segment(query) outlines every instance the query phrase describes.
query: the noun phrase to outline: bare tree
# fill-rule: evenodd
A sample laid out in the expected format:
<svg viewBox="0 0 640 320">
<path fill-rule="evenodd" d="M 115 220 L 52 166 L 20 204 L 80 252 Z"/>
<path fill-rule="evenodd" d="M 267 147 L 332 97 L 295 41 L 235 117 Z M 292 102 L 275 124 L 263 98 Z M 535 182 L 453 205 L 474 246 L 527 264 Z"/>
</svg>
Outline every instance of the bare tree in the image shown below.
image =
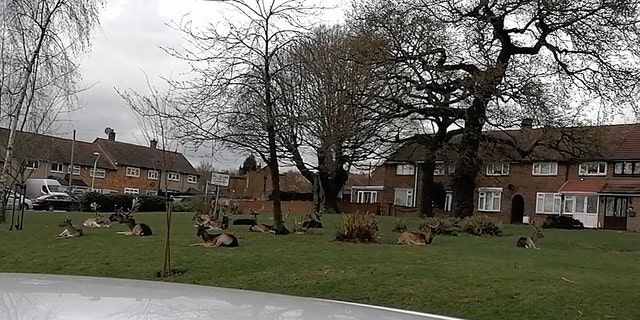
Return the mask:
<svg viewBox="0 0 640 320">
<path fill-rule="evenodd" d="M 640 72 L 637 62 L 639 57 L 638 1 L 610 0 L 586 2 L 565 1 L 513 0 L 487 1 L 422 0 L 417 2 L 400 0 L 393 2 L 361 2 L 359 15 L 390 35 L 397 31 L 385 29 L 385 24 L 401 22 L 408 17 L 417 16 L 441 30 L 419 50 L 403 56 L 401 62 L 410 62 L 406 65 L 420 71 L 420 83 L 406 78 L 406 83 L 423 96 L 449 97 L 445 109 L 433 103 L 432 114 L 456 111 L 452 106 L 462 107 L 461 135 L 458 145 L 459 150 L 453 182 L 455 213 L 460 216 L 472 215 L 474 207 L 475 178 L 481 167 L 481 161 L 478 153 L 482 141 L 486 139 L 482 129 L 513 125 L 516 118 L 534 117 L 537 122 L 562 126 L 567 122 L 562 113 L 581 114 L 578 108 L 587 104 L 610 113 L 618 112 L 624 106 L 634 106 Z M 399 113 L 411 113 L 411 108 L 401 108 Z M 563 102 L 557 105 L 550 102 L 555 100 Z"/>
<path fill-rule="evenodd" d="M 171 115 L 182 133 L 181 137 L 197 144 L 209 141 L 216 141 L 231 147 L 259 155 L 269 166 L 273 189 L 272 198 L 273 202 L 274 224 L 277 234 L 288 233 L 283 221 L 280 197 L 278 152 L 276 139 L 279 128 L 279 118 L 275 106 L 279 97 L 274 93 L 274 77 L 283 70 L 274 62 L 282 51 L 305 27 L 304 18 L 308 18 L 315 8 L 307 5 L 302 0 L 271 0 L 265 1 L 221 0 L 214 1 L 234 10 L 234 16 L 220 25 L 210 24 L 203 28 L 195 28 L 190 20 L 179 25 L 190 45 L 183 50 L 168 50 L 170 54 L 191 62 L 194 71 L 199 77 L 195 80 L 177 84 L 185 93 L 183 103 L 177 104 Z"/>
<path fill-rule="evenodd" d="M 172 145 L 177 147 L 174 141 L 169 138 L 173 136 L 172 131 L 173 126 L 170 119 L 163 116 L 167 111 L 172 103 L 173 92 L 170 87 L 166 92 L 162 92 L 151 84 L 145 74 L 147 86 L 149 91 L 149 95 L 143 95 L 132 90 L 128 90 L 122 91 L 115 89 L 118 94 L 122 97 L 126 104 L 132 108 L 137 115 L 139 124 L 148 141 L 155 140 L 158 144 L 160 155 L 158 159 L 153 159 L 156 169 L 159 173 L 160 189 L 164 186 L 164 191 L 166 215 L 166 233 L 162 268 L 160 274 L 163 277 L 169 277 L 173 275 L 173 271 L 171 267 L 171 231 L 173 207 L 173 200 L 169 191 L 168 176 L 173 166 L 172 157 L 167 157 Z"/>
<path fill-rule="evenodd" d="M 317 187 L 316 193 L 321 192 L 322 208 L 315 209 L 331 212 L 339 212 L 338 197 L 348 178 L 349 171 L 351 167 L 366 160 L 373 154 L 380 154 L 384 148 L 381 137 L 387 130 L 387 117 L 372 117 L 365 107 L 370 108 L 376 101 L 369 92 L 379 90 L 380 83 L 374 76 L 371 64 L 361 61 L 367 58 L 359 54 L 371 45 L 369 37 L 353 34 L 345 26 L 323 27 L 316 29 L 290 47 L 289 54 L 281 59 L 279 63 L 291 66 L 276 78 L 279 94 L 283 97 L 278 102 L 279 113 L 289 115 L 284 120 L 286 124 L 278 134 L 289 158 L 306 179 Z"/>
<path fill-rule="evenodd" d="M 4 195 L 12 162 L 16 131 L 20 122 L 34 112 L 33 108 L 42 108 L 35 111 L 46 117 L 47 107 L 59 97 L 70 98 L 74 92 L 79 79 L 75 58 L 89 47 L 90 33 L 98 24 L 98 10 L 101 4 L 100 0 L 78 1 L 56 0 L 13 0 L 0 3 L 0 20 L 2 36 L 0 42 L 0 106 L 8 116 L 11 130 L 8 140 L 2 173 L 0 177 L 0 194 Z M 1 218 L 4 222 L 5 202 L 1 202 L 0 207 Z"/>
</svg>

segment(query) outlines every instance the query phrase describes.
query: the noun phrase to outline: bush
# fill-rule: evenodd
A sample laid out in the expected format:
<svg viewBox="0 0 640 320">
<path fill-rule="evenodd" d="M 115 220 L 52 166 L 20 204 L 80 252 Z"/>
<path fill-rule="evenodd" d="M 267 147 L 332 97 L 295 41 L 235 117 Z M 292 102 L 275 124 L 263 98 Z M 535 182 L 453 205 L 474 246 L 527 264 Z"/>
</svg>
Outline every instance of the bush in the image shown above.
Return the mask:
<svg viewBox="0 0 640 320">
<path fill-rule="evenodd" d="M 91 203 L 96 202 L 99 206 L 98 212 L 114 212 L 118 208 L 122 208 L 127 209 L 131 207 L 134 198 L 138 197 L 141 203 L 138 212 L 150 212 L 165 211 L 165 201 L 163 197 L 155 196 L 140 196 L 124 194 L 102 194 L 94 192 L 90 192 L 83 195 L 80 199 L 80 207 L 82 211 L 93 211 L 90 207 Z"/>
<path fill-rule="evenodd" d="M 184 202 L 180 201 L 182 202 L 174 202 L 173 209 L 174 212 L 194 212 L 197 204 L 192 202 Z M 205 211 L 203 212 L 207 212 L 209 211 Z"/>
<path fill-rule="evenodd" d="M 584 229 L 584 226 L 582 222 L 571 217 L 567 216 L 548 216 L 543 223 L 543 228 L 571 229 Z"/>
<path fill-rule="evenodd" d="M 372 243 L 377 241 L 378 223 L 375 219 L 375 216 L 371 214 L 358 212 L 354 214 L 344 214 L 342 223 L 336 226 L 336 240 L 341 241 L 355 242 Z"/>
<path fill-rule="evenodd" d="M 462 232 L 477 236 L 482 236 L 486 235 L 497 236 L 501 235 L 502 229 L 501 231 L 502 226 L 500 222 L 496 220 L 485 215 L 474 215 L 469 217 L 465 217 L 460 223 L 460 229 Z"/>
<path fill-rule="evenodd" d="M 407 227 L 405 221 L 402 219 L 395 219 L 395 225 L 393 231 L 394 232 L 402 232 L 407 231 Z"/>
<path fill-rule="evenodd" d="M 431 230 L 437 235 L 445 235 L 456 236 L 460 229 L 461 218 L 452 217 L 440 218 L 430 217 L 425 219 L 424 223 L 421 223 L 419 229 L 426 232 Z M 433 226 L 437 226 L 434 229 Z"/>
</svg>

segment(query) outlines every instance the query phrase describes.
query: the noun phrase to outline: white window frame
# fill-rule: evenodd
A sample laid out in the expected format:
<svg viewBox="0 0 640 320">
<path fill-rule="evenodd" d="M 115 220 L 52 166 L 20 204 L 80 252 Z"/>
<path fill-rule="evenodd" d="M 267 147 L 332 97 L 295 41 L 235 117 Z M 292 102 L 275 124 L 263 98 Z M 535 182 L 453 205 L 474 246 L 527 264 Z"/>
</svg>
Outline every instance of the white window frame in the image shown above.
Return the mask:
<svg viewBox="0 0 640 320">
<path fill-rule="evenodd" d="M 365 190 L 358 190 L 356 196 L 356 203 L 376 203 L 377 201 L 377 191 Z"/>
<path fill-rule="evenodd" d="M 598 196 L 591 194 L 585 194 L 583 195 L 565 195 L 564 200 L 564 209 L 563 214 L 597 214 L 598 208 Z M 589 200 L 591 200 L 593 205 L 591 212 L 588 210 L 589 206 Z M 580 207 L 584 208 L 581 211 L 577 210 Z M 581 199 L 583 201 L 577 201 Z"/>
<path fill-rule="evenodd" d="M 35 160 L 27 160 L 25 164 L 25 168 L 27 169 L 34 170 L 39 168 L 39 161 Z"/>
<path fill-rule="evenodd" d="M 446 166 L 444 162 L 442 161 L 437 161 L 435 165 L 434 172 L 434 176 L 440 176 L 445 175 L 446 171 Z"/>
<path fill-rule="evenodd" d="M 157 190 L 147 190 L 146 193 L 146 195 L 151 196 L 157 196 L 158 194 Z"/>
<path fill-rule="evenodd" d="M 198 180 L 197 176 L 193 175 L 188 175 L 187 178 L 187 182 L 190 183 L 194 184 L 198 182 Z"/>
<path fill-rule="evenodd" d="M 50 172 L 55 173 L 64 173 L 64 166 L 62 163 L 52 162 L 51 163 Z M 56 167 L 54 170 L 54 166 Z"/>
<path fill-rule="evenodd" d="M 509 163 L 495 162 L 497 163 L 489 163 L 486 168 L 486 175 L 489 176 L 508 176 L 509 174 Z"/>
<path fill-rule="evenodd" d="M 546 192 L 538 192 L 536 196 L 536 206 L 535 210 L 536 214 L 547 214 L 558 215 L 561 213 L 562 203 L 562 199 L 561 194 L 557 193 L 550 192 L 544 193 Z M 548 201 L 552 201 L 551 206 L 551 211 L 549 211 L 545 208 L 549 205 Z"/>
<path fill-rule="evenodd" d="M 483 187 L 478 189 L 478 211 L 487 212 L 500 212 L 501 208 L 501 204 L 502 188 L 497 188 Z"/>
<path fill-rule="evenodd" d="M 126 187 L 125 189 L 124 187 L 124 194 L 139 194 L 139 189 L 137 188 L 130 188 Z"/>
<path fill-rule="evenodd" d="M 558 163 L 556 162 L 538 162 L 532 164 L 532 175 L 535 176 L 557 176 L 558 172 Z"/>
<path fill-rule="evenodd" d="M 180 173 L 173 172 L 169 172 L 167 176 L 167 180 L 172 181 L 180 181 Z"/>
<path fill-rule="evenodd" d="M 414 175 L 415 173 L 415 165 L 411 164 L 398 164 L 396 168 L 396 175 Z"/>
<path fill-rule="evenodd" d="M 599 162 L 589 162 L 581 163 L 579 166 L 579 175 L 582 176 L 606 176 L 607 174 L 607 163 L 602 161 L 597 161 Z"/>
<path fill-rule="evenodd" d="M 413 188 L 395 188 L 394 191 L 394 205 L 399 206 L 409 207 L 413 207 L 414 197 L 414 192 Z M 399 193 L 404 193 L 404 195 L 403 195 Z M 397 200 L 402 200 L 400 201 Z"/>
<path fill-rule="evenodd" d="M 131 177 L 140 177 L 140 168 L 132 167 L 127 167 L 126 170 L 126 176 Z"/>
<path fill-rule="evenodd" d="M 67 166 L 67 170 L 66 173 L 71 173 L 71 171 L 73 171 L 72 175 L 80 175 L 81 167 L 78 165 L 73 165 L 73 170 L 71 170 L 71 166 Z"/>
<path fill-rule="evenodd" d="M 105 178 L 106 176 L 106 169 L 96 168 L 95 173 L 94 175 L 94 169 L 92 168 L 90 168 L 90 177 L 101 178 Z"/>
<path fill-rule="evenodd" d="M 153 180 L 158 180 L 159 175 L 159 171 L 155 170 L 148 170 L 148 179 Z"/>
<path fill-rule="evenodd" d="M 618 162 L 614 163 L 614 170 L 613 174 L 616 175 L 636 175 L 640 174 L 640 162 L 634 161 L 626 161 L 622 162 Z"/>
</svg>

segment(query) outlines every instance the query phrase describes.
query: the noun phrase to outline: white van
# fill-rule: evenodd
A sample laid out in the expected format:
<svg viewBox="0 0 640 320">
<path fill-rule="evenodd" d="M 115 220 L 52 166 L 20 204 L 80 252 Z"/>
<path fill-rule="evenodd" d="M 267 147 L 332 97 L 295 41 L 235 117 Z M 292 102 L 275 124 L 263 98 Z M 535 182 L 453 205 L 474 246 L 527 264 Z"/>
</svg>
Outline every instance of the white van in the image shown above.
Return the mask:
<svg viewBox="0 0 640 320">
<path fill-rule="evenodd" d="M 40 196 L 45 195 L 54 194 L 58 194 L 69 195 L 63 190 L 65 190 L 57 180 L 49 179 L 27 179 L 25 186 L 25 196 L 30 199 L 34 199 Z"/>
</svg>

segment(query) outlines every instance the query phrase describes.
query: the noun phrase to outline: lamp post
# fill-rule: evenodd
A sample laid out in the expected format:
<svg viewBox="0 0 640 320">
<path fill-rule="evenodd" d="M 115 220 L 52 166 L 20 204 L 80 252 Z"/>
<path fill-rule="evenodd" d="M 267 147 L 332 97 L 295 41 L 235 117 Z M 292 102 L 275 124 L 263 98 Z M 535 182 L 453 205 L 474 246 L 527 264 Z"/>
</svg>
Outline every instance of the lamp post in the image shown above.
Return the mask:
<svg viewBox="0 0 640 320">
<path fill-rule="evenodd" d="M 92 180 L 91 187 L 91 191 L 94 192 L 94 185 L 96 172 L 96 168 L 98 160 L 100 157 L 100 153 L 98 152 L 94 152 L 93 155 L 97 156 L 94 162 L 93 169 Z"/>
</svg>

